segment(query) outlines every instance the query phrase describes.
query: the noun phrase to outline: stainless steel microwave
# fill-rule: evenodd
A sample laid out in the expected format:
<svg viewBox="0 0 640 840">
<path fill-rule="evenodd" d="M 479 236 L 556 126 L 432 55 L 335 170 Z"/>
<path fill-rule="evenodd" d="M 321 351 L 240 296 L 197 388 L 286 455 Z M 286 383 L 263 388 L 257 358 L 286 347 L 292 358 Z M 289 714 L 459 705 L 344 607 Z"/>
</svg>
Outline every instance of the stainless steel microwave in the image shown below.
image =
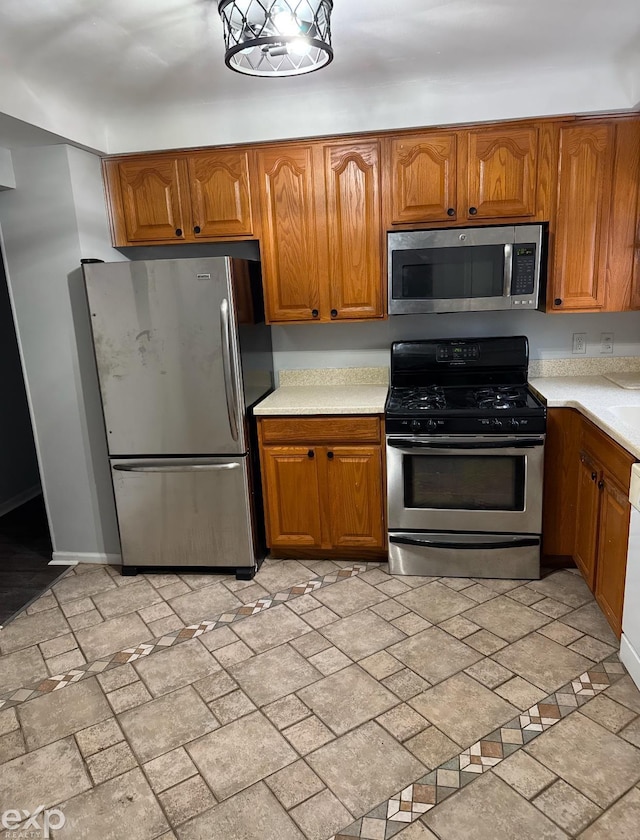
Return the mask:
<svg viewBox="0 0 640 840">
<path fill-rule="evenodd" d="M 476 311 L 537 309 L 540 297 L 543 236 L 543 224 L 534 224 L 396 232 L 388 233 L 388 311 L 390 315 Z"/>
</svg>

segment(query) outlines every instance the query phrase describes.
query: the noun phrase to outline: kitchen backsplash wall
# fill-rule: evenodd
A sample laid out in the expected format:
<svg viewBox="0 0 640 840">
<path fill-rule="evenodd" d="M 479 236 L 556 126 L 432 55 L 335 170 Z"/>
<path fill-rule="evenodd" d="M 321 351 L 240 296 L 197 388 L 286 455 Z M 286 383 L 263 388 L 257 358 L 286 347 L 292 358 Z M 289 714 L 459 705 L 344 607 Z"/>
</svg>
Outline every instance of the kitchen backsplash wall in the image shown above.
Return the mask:
<svg viewBox="0 0 640 840">
<path fill-rule="evenodd" d="M 604 358 L 600 352 L 601 332 L 614 333 L 614 356 L 640 357 L 640 311 L 621 313 L 567 314 L 546 314 L 538 312 L 495 312 L 391 317 L 386 321 L 342 324 L 338 323 L 280 326 L 272 327 L 275 370 L 366 366 L 373 367 L 388 365 L 390 344 L 397 339 L 445 338 L 524 334 L 529 338 L 531 359 L 585 359 L 584 355 L 572 354 L 573 333 L 587 333 L 586 357 Z"/>
</svg>

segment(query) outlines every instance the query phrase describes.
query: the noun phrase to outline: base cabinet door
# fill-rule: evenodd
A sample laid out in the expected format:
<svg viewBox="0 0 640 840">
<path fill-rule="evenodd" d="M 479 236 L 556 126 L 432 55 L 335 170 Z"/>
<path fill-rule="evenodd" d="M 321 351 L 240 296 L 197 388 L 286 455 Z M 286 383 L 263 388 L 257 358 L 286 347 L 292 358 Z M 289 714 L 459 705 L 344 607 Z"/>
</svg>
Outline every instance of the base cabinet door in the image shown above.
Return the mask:
<svg viewBox="0 0 640 840">
<path fill-rule="evenodd" d="M 606 473 L 603 480 L 598 547 L 598 559 L 595 589 L 595 597 L 617 635 L 621 635 L 626 569 L 630 512 L 631 508 L 627 496 L 616 485 Z"/>
<path fill-rule="evenodd" d="M 601 479 L 601 468 L 593 462 L 585 452 L 581 452 L 578 476 L 576 513 L 576 529 L 574 558 L 592 592 L 595 585 L 596 559 L 598 548 L 598 519 L 600 500 L 600 491 L 597 485 Z"/>
<path fill-rule="evenodd" d="M 302 547 L 313 548 L 322 546 L 322 537 L 317 449 L 299 446 L 284 447 L 263 447 L 262 452 L 263 483 L 265 488 L 265 501 L 267 540 L 270 547 Z"/>
<path fill-rule="evenodd" d="M 384 544 L 383 521 L 383 481 L 381 447 L 356 447 L 331 447 L 327 449 L 327 466 L 331 539 L 333 547 L 361 547 L 382 548 Z"/>
</svg>

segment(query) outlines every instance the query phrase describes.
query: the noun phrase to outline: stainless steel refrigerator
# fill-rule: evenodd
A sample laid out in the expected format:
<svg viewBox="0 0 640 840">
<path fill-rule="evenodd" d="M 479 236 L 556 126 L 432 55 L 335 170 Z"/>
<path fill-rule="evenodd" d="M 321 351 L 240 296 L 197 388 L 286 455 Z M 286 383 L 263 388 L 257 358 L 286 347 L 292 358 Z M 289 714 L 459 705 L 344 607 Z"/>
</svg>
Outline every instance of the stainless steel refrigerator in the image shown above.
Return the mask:
<svg viewBox="0 0 640 840">
<path fill-rule="evenodd" d="M 259 264 L 222 257 L 209 258 L 84 264 L 84 272 L 122 548 L 123 574 L 135 574 L 144 568 L 192 567 L 235 571 L 238 577 L 251 578 L 264 554 L 264 545 L 257 444 L 252 406 L 274 387 L 270 328 L 264 324 Z"/>
</svg>

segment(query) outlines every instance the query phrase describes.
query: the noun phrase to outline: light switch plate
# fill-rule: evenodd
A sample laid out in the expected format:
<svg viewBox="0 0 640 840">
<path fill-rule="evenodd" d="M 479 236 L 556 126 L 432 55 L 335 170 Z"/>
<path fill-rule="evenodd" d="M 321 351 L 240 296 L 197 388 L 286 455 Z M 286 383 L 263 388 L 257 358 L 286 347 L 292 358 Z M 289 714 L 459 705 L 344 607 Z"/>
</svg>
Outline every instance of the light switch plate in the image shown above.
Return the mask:
<svg viewBox="0 0 640 840">
<path fill-rule="evenodd" d="M 600 354 L 613 354 L 614 342 L 614 333 L 603 332 L 601 335 L 601 341 Z"/>
</svg>

